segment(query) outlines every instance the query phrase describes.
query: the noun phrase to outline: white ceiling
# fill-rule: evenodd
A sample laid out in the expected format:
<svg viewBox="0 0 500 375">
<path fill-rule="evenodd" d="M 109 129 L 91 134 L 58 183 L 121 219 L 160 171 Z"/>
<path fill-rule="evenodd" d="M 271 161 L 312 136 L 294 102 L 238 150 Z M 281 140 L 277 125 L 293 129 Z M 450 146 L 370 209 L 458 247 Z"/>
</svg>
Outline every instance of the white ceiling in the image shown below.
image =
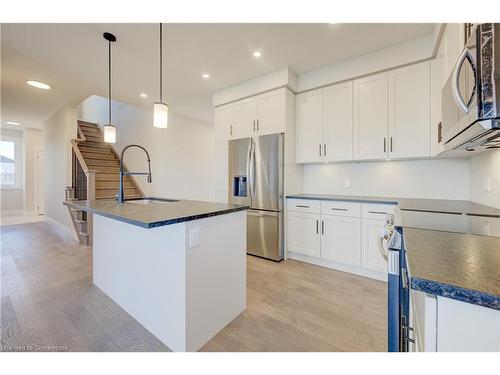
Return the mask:
<svg viewBox="0 0 500 375">
<path fill-rule="evenodd" d="M 164 87 L 166 100 L 173 111 L 204 121 L 212 122 L 211 94 L 215 91 L 286 66 L 300 74 L 429 34 L 433 31 L 434 24 L 168 24 L 164 29 Z M 106 31 L 114 33 L 119 40 L 113 46 L 113 99 L 150 108 L 158 96 L 158 25 L 152 24 L 2 24 L 2 121 L 18 121 L 28 126 L 37 126 L 63 105 L 69 102 L 78 103 L 91 94 L 107 96 L 107 45 L 101 34 Z M 49 83 L 54 89 L 46 91 L 29 87 L 24 82 L 29 79 Z M 261 50 L 263 55 L 259 60 L 252 57 L 253 50 Z M 205 71 L 213 77 L 208 80 L 200 78 Z M 139 96 L 141 91 L 149 95 L 146 100 Z"/>
</svg>

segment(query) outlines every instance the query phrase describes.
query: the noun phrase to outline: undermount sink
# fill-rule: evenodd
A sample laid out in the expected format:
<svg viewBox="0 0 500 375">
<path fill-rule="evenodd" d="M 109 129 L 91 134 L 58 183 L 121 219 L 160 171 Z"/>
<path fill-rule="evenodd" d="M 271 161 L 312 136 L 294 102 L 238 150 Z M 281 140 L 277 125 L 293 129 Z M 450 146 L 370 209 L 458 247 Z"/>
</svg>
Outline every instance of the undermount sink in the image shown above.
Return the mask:
<svg viewBox="0 0 500 375">
<path fill-rule="evenodd" d="M 127 203 L 142 205 L 152 204 L 159 203 L 172 203 L 179 202 L 179 200 L 170 199 L 158 198 L 154 198 L 147 197 L 143 198 L 136 198 L 128 199 L 124 202 Z"/>
</svg>

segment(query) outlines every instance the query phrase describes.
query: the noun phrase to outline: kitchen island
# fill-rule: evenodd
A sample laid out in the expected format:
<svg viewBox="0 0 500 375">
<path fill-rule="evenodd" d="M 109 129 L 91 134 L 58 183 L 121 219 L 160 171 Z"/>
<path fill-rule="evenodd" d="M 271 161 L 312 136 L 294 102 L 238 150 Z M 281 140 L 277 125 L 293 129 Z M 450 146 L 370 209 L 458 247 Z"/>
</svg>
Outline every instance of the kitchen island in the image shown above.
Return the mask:
<svg viewBox="0 0 500 375">
<path fill-rule="evenodd" d="M 113 200 L 102 199 L 89 201 L 66 201 L 65 205 L 93 214 L 93 283 L 138 321 L 173 351 L 195 351 L 201 347 L 245 309 L 246 303 L 246 206 L 184 200 L 133 200 L 120 203 Z"/>
</svg>

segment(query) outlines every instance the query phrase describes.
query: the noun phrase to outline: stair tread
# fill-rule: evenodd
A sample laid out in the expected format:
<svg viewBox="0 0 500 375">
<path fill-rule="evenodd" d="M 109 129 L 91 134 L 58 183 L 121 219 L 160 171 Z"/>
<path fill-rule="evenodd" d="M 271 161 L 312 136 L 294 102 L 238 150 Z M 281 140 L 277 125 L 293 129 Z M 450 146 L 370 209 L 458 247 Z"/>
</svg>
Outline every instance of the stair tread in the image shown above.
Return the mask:
<svg viewBox="0 0 500 375">
<path fill-rule="evenodd" d="M 96 191 L 108 190 L 112 190 L 116 191 L 116 188 L 110 187 L 103 187 L 97 188 L 96 186 Z M 124 189 L 127 190 L 136 190 L 138 189 L 134 186 L 135 187 L 126 187 L 125 185 Z"/>
<path fill-rule="evenodd" d="M 87 145 L 84 144 L 86 143 L 81 143 L 80 142 L 79 147 L 81 151 L 82 149 L 88 152 L 105 153 L 110 153 L 114 154 L 113 150 L 109 147 L 104 148 L 98 147 L 94 147 Z M 92 150 L 94 151 L 89 151 Z"/>
<path fill-rule="evenodd" d="M 83 132 L 86 137 L 102 137 L 102 133 L 98 130 L 97 129 L 95 130 L 80 128 Z"/>
<path fill-rule="evenodd" d="M 81 120 L 77 120 L 78 125 L 96 126 L 98 125 L 96 123 L 88 122 L 90 121 Z"/>
</svg>

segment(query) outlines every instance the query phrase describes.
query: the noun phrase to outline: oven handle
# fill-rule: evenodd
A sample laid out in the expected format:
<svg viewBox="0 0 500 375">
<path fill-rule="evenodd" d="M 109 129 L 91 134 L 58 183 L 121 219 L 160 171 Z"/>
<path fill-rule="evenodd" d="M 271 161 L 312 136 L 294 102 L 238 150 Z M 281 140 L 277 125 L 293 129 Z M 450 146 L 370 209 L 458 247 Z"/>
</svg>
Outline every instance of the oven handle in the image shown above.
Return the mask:
<svg viewBox="0 0 500 375">
<path fill-rule="evenodd" d="M 470 110 L 469 106 L 475 94 L 475 85 L 468 103 L 465 102 L 460 91 L 459 85 L 460 77 L 460 72 L 464 62 L 467 59 L 471 65 L 473 71 L 476 76 L 475 67 L 473 61 L 473 57 L 471 51 L 466 47 L 458 59 L 453 72 L 452 83 L 452 93 L 455 101 L 460 108 L 467 114 Z"/>
<path fill-rule="evenodd" d="M 378 249 L 384 260 L 388 261 L 388 253 L 387 251 L 384 247 L 383 241 L 386 240 L 386 242 L 389 238 L 389 236 L 387 232 L 382 235 L 379 236 L 378 247 Z"/>
</svg>

